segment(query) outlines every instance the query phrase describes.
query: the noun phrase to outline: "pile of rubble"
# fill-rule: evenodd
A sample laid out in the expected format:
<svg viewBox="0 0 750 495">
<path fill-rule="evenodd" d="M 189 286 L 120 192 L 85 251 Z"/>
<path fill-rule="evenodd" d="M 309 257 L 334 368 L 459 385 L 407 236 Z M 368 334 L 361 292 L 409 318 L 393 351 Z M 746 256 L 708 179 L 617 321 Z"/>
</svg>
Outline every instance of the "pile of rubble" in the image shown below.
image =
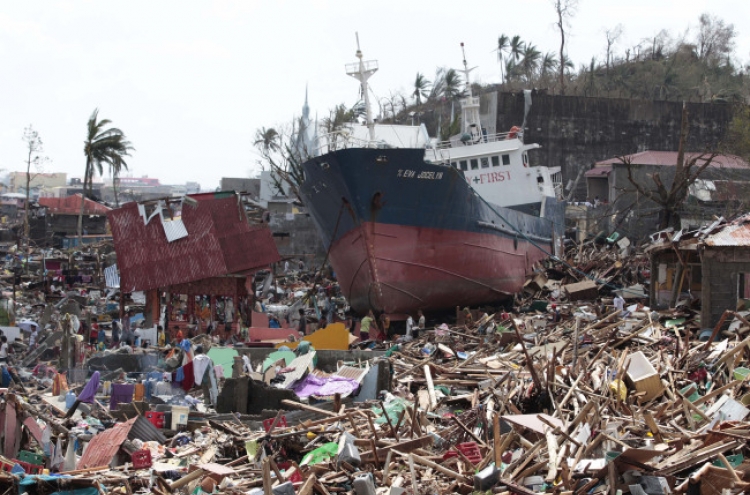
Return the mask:
<svg viewBox="0 0 750 495">
<path fill-rule="evenodd" d="M 386 353 L 372 352 L 372 361 L 391 369 L 391 388 L 374 399 L 342 398 L 341 394 L 282 400 L 279 409 L 259 416 L 216 413 L 212 407 L 163 405 L 139 399 L 110 410 L 104 404 L 121 372 L 102 373 L 91 398 L 82 397 L 91 385 L 76 388 L 69 399 L 81 404 L 64 408 L 40 399 L 45 388 L 58 386 L 49 376 L 16 370 L 17 380 L 4 394 L 4 448 L 14 456 L 1 458 L 5 473 L 0 476 L 3 491 L 21 484 L 27 493 L 39 493 L 50 488 L 97 492 L 310 494 L 355 493 L 469 493 L 477 490 L 523 494 L 545 492 L 664 494 L 673 492 L 740 493 L 750 484 L 750 464 L 744 462 L 745 442 L 749 439 L 750 369 L 743 366 L 750 355 L 750 338 L 737 337 L 750 329 L 749 322 L 736 318 L 736 335 L 719 340 L 721 325 L 703 342 L 684 325 L 674 324 L 673 314 L 637 308 L 626 316 L 609 306 L 593 310 L 600 302 L 557 302 L 567 310 L 561 314 L 554 310 L 488 314 L 461 311 L 455 325 L 440 324 L 407 343 L 393 344 Z M 313 367 L 297 377 L 316 375 Z"/>
</svg>

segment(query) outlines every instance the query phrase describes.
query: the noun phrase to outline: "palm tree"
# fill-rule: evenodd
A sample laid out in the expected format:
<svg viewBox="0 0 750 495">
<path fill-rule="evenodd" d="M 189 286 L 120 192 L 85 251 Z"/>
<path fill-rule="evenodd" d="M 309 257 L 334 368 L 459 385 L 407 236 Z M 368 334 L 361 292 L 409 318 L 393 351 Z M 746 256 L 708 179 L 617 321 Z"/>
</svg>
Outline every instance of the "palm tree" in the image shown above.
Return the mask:
<svg viewBox="0 0 750 495">
<path fill-rule="evenodd" d="M 533 45 L 530 44 L 525 47 L 520 64 L 526 76 L 527 82 L 531 81 L 534 72 L 539 68 L 541 56 L 541 52 Z"/>
<path fill-rule="evenodd" d="M 554 53 L 552 52 L 547 52 L 542 58 L 539 65 L 539 72 L 540 80 L 547 84 L 549 75 L 554 73 L 557 67 L 558 62 Z"/>
<path fill-rule="evenodd" d="M 78 231 L 79 245 L 82 245 L 83 217 L 85 202 L 85 198 L 92 195 L 93 176 L 95 171 L 103 175 L 103 164 L 107 164 L 111 170 L 119 172 L 122 168 L 128 169 L 124 157 L 130 156 L 130 152 L 134 149 L 122 131 L 116 128 L 107 128 L 112 121 L 106 119 L 98 120 L 98 109 L 95 109 L 87 124 L 87 136 L 84 142 L 84 154 L 86 158 L 86 165 L 83 184 L 83 192 L 78 222 Z"/>
<path fill-rule="evenodd" d="M 504 54 L 508 52 L 510 39 L 507 35 L 501 34 L 498 38 L 496 52 L 497 50 L 498 62 L 500 63 L 501 73 L 501 83 L 504 83 L 505 77 L 503 72 L 504 62 Z"/>
<path fill-rule="evenodd" d="M 122 160 L 120 156 L 116 156 L 113 160 L 109 165 L 109 170 L 112 177 L 113 183 L 113 187 L 115 202 L 115 206 L 119 209 L 119 199 L 118 195 L 119 177 L 121 172 L 123 168 L 127 171 L 127 164 Z"/>
<path fill-rule="evenodd" d="M 521 39 L 519 35 L 514 35 L 511 39 L 509 43 L 509 50 L 511 59 L 516 63 L 522 58 L 525 44 Z"/>
<path fill-rule="evenodd" d="M 462 91 L 461 86 L 462 81 L 460 76 L 456 70 L 451 68 L 446 71 L 443 78 L 444 85 L 443 90 L 443 96 L 449 99 L 454 99 L 460 95 Z"/>
<path fill-rule="evenodd" d="M 428 98 L 429 94 L 429 88 L 431 83 L 423 74 L 418 72 L 414 84 L 414 90 L 412 94 L 418 106 L 422 104 L 422 98 Z"/>
<path fill-rule="evenodd" d="M 253 144 L 265 155 L 267 155 L 272 152 L 278 151 L 280 148 L 279 142 L 280 138 L 278 131 L 274 128 L 267 128 L 263 127 L 256 130 L 255 139 Z"/>
</svg>

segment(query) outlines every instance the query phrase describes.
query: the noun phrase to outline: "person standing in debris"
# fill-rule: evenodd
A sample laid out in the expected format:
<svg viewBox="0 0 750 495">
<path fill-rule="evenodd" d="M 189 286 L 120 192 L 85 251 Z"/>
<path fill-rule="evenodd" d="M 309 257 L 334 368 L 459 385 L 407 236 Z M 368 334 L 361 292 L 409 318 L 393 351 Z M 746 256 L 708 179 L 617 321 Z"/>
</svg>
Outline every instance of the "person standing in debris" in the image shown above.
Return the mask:
<svg viewBox="0 0 750 495">
<path fill-rule="evenodd" d="M 423 332 L 425 330 L 426 324 L 426 319 L 422 310 L 420 309 L 417 314 L 418 316 L 418 331 L 415 335 L 414 338 L 418 337 L 419 333 Z"/>
<path fill-rule="evenodd" d="M 160 326 L 157 326 L 157 346 L 160 347 L 164 347 L 166 344 L 166 335 L 164 330 L 162 326 L 158 325 Z"/>
<path fill-rule="evenodd" d="M 621 294 L 617 293 L 613 301 L 614 306 L 616 311 L 618 311 L 623 312 L 624 310 L 625 301 Z"/>
<path fill-rule="evenodd" d="M 120 333 L 119 329 L 120 323 L 118 322 L 113 322 L 112 325 L 112 347 L 115 348 L 117 347 L 120 341 Z"/>
<path fill-rule="evenodd" d="M 9 346 L 7 342 L 7 338 L 4 334 L 0 339 L 0 365 L 5 365 L 8 363 L 9 355 Z"/>
<path fill-rule="evenodd" d="M 555 323 L 559 323 L 561 319 L 561 316 L 560 311 L 555 303 L 551 304 L 552 320 Z"/>
<path fill-rule="evenodd" d="M 38 344 L 39 336 L 39 330 L 38 326 L 34 326 L 30 335 L 29 342 L 29 350 L 31 351 L 35 350 Z"/>
<path fill-rule="evenodd" d="M 411 315 L 408 315 L 406 322 L 406 331 L 405 336 L 406 336 L 408 340 L 406 341 L 411 341 L 413 338 L 414 321 Z"/>
<path fill-rule="evenodd" d="M 194 381 L 196 385 L 201 386 L 204 398 L 205 405 L 215 405 L 218 394 L 218 390 L 216 380 L 213 361 L 204 353 L 202 344 L 195 347 L 195 356 L 193 360 Z"/>
<path fill-rule="evenodd" d="M 299 309 L 299 319 L 298 330 L 302 335 L 306 335 L 307 329 L 307 323 L 303 309 Z"/>
<path fill-rule="evenodd" d="M 381 338 L 390 340 L 392 339 L 391 330 L 391 324 L 389 316 L 385 313 L 382 313 L 380 316 Z"/>
<path fill-rule="evenodd" d="M 373 311 L 371 309 L 363 319 L 362 317 L 360 329 L 361 340 L 365 340 L 376 339 L 378 336 L 378 330 Z"/>
</svg>

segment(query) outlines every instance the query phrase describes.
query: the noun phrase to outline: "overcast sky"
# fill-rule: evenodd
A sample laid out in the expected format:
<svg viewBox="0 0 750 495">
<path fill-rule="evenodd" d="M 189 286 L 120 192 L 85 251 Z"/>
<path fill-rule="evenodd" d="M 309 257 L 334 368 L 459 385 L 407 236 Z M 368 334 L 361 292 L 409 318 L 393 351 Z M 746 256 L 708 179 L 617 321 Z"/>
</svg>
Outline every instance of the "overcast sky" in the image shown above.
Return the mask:
<svg viewBox="0 0 750 495">
<path fill-rule="evenodd" d="M 307 0 L 291 1 L 96 0 L 50 1 L 3 1 L 0 11 L 0 167 L 6 171 L 23 171 L 24 150 L 23 129 L 31 123 L 42 137 L 51 163 L 45 171 L 66 171 L 70 176 L 81 176 L 85 164 L 82 151 L 86 123 L 94 108 L 124 131 L 136 148 L 127 175 L 156 177 L 170 185 L 196 180 L 206 189 L 217 188 L 221 177 L 247 177 L 259 169 L 252 143 L 256 128 L 281 125 L 300 113 L 307 83 L 311 110 L 322 119 L 336 103 L 354 104 L 358 96 L 357 82 L 345 75 L 344 64 L 354 62 L 356 30 L 366 59 L 378 59 L 381 70 L 370 80 L 373 92 L 382 98 L 399 91 L 407 94 L 418 70 L 431 79 L 437 66 L 461 67 L 460 42 L 465 42 L 469 63 L 480 67 L 475 73 L 482 83 L 498 82 L 500 72 L 493 49 L 499 34 L 520 35 L 544 52 L 558 49 L 559 36 L 554 25 L 555 13 L 549 0 L 476 2 L 380 0 L 371 2 Z M 736 25 L 738 62 L 750 62 L 750 1 L 644 0 L 581 0 L 575 17 L 571 20 L 569 54 L 576 66 L 604 56 L 605 31 L 621 23 L 625 30 L 616 50 L 621 51 L 666 28 L 676 35 L 696 26 L 699 15 L 707 11 Z"/>
</svg>

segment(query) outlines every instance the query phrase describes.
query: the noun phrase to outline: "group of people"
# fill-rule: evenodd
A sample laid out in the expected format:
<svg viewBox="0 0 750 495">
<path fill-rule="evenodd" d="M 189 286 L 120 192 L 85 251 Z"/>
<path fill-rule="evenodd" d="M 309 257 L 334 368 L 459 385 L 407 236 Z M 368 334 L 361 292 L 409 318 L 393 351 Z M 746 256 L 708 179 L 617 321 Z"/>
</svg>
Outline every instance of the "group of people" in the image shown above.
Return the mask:
<svg viewBox="0 0 750 495">
<path fill-rule="evenodd" d="M 384 313 L 376 320 L 374 313 L 371 309 L 366 316 L 361 321 L 360 330 L 361 340 L 374 340 L 378 341 L 393 340 L 395 332 L 388 315 Z M 414 318 L 409 314 L 406 321 L 406 331 L 403 340 L 410 341 L 418 337 L 419 333 L 425 329 L 426 319 L 421 309 L 417 311 L 417 323 L 415 324 Z"/>
</svg>

